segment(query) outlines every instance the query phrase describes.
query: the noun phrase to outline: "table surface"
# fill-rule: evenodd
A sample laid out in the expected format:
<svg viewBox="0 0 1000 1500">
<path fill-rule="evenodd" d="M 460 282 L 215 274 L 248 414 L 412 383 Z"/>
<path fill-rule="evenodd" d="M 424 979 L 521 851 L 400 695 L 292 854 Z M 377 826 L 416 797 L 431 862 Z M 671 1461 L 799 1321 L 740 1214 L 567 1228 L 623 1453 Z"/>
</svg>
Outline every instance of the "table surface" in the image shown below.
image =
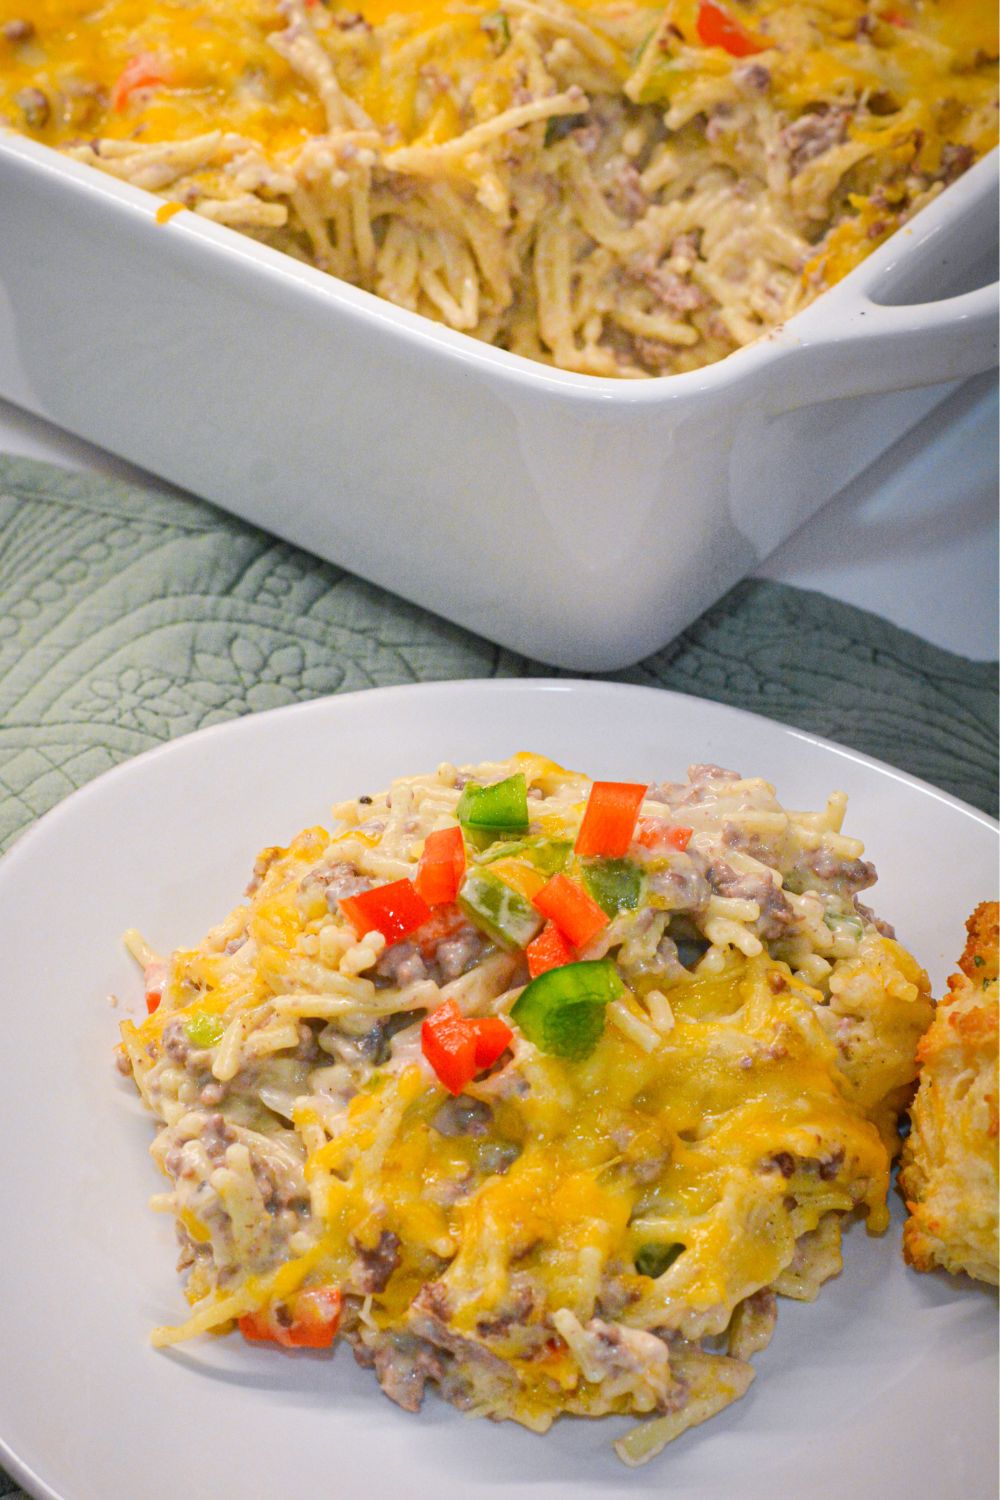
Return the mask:
<svg viewBox="0 0 1000 1500">
<path fill-rule="evenodd" d="M 810 589 L 873 612 L 943 648 L 980 661 L 997 657 L 998 548 L 997 543 L 997 379 L 992 373 L 967 382 L 776 551 L 759 570 L 759 576 Z M 170 487 L 119 459 L 6 402 L 0 400 L 0 452 L 48 460 L 76 470 L 105 473 L 166 489 Z"/>
</svg>

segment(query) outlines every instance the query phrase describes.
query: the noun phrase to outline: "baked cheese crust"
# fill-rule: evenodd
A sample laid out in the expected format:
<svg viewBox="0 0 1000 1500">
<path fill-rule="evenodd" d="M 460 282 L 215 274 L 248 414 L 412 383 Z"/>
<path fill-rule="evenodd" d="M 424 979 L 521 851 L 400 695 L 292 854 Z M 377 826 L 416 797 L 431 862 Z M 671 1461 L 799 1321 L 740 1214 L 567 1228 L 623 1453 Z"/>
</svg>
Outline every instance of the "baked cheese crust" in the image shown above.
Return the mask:
<svg viewBox="0 0 1000 1500">
<path fill-rule="evenodd" d="M 948 981 L 949 993 L 940 1002 L 933 1022 L 919 1046 L 920 1084 L 911 1112 L 913 1128 L 905 1148 L 900 1180 L 910 1215 L 904 1229 L 904 1256 L 915 1269 L 925 1271 L 938 1267 L 998 1284 L 998 1232 L 998 904 L 982 903 L 967 921 L 968 940 L 957 972 Z"/>
</svg>

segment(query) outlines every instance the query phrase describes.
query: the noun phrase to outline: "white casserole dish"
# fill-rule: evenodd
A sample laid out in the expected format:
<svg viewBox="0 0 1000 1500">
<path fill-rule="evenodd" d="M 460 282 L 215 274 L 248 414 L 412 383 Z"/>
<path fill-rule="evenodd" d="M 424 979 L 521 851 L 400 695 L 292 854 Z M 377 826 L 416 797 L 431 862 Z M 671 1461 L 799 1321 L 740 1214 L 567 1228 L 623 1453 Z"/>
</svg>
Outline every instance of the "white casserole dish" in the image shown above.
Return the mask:
<svg viewBox="0 0 1000 1500">
<path fill-rule="evenodd" d="M 980 286 L 996 256 L 997 152 L 979 163 L 844 280 L 774 334 L 704 370 L 645 381 L 615 381 L 550 369 L 446 329 L 187 211 L 157 224 L 158 198 L 6 131 L 0 134 L 0 395 L 246 518 L 513 649 L 572 670 L 613 671 L 660 647 L 763 558 L 948 393 L 940 387 L 991 367 L 997 354 L 997 286 Z"/>
</svg>

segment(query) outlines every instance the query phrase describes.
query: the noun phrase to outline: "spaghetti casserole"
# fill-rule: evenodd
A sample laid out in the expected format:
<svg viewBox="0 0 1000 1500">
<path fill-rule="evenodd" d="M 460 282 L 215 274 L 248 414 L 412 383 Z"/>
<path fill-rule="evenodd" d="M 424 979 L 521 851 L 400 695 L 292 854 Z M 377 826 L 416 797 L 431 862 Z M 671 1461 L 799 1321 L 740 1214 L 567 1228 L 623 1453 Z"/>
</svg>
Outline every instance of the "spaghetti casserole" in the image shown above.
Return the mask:
<svg viewBox="0 0 1000 1500">
<path fill-rule="evenodd" d="M 844 1222 L 862 1216 L 870 1232 L 882 1232 L 898 1114 L 911 1095 L 917 1043 L 931 1016 L 926 976 L 858 897 L 876 879 L 859 843 L 840 831 L 846 798 L 836 793 L 821 813 L 786 812 L 767 783 L 703 764 L 678 784 L 595 782 L 526 753 L 504 762 L 407 778 L 339 807 L 336 831 L 313 828 L 260 856 L 245 900 L 198 945 L 162 960 L 133 933 L 128 942 L 144 964 L 148 1018 L 123 1024 L 121 1062 L 160 1124 L 152 1152 L 169 1183 L 153 1204 L 175 1217 L 191 1310 L 180 1326 L 157 1329 L 156 1344 L 232 1329 L 261 1344 L 326 1349 L 340 1333 L 398 1406 L 417 1411 L 428 1385 L 462 1410 L 545 1431 L 560 1414 L 648 1417 L 615 1445 L 624 1462 L 636 1464 L 740 1397 L 753 1377 L 752 1355 L 771 1339 L 778 1296 L 810 1301 L 840 1266 Z"/>
<path fill-rule="evenodd" d="M 182 207 L 244 232 L 400 305 L 535 360 L 599 376 L 660 375 L 703 367 L 772 329 L 848 271 L 992 145 L 996 135 L 996 16 L 987 0 L 572 0 L 235 0 L 0 0 L 0 119 L 99 169 L 164 196 L 163 220 Z"/>
</svg>

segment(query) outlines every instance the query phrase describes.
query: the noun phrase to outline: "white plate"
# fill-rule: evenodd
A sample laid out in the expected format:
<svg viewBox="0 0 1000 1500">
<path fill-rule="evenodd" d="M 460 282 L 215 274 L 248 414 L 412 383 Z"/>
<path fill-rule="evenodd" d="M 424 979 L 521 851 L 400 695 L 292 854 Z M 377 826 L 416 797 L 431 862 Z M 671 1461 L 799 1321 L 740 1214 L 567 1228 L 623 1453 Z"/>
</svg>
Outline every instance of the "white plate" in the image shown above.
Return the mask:
<svg viewBox="0 0 1000 1500">
<path fill-rule="evenodd" d="M 996 1496 L 996 1337 L 991 1295 L 978 1286 L 909 1272 L 901 1262 L 898 1218 L 882 1240 L 850 1231 L 844 1273 L 812 1307 L 783 1302 L 773 1345 L 757 1360 L 758 1380 L 744 1399 L 639 1471 L 624 1471 L 608 1446 L 624 1422 L 562 1421 L 543 1439 L 509 1425 L 467 1420 L 432 1397 L 419 1418 L 398 1411 L 343 1348 L 333 1358 L 251 1349 L 238 1339 L 203 1340 L 168 1354 L 148 1347 L 149 1327 L 182 1311 L 171 1226 L 145 1207 L 160 1181 L 146 1153 L 152 1124 L 111 1064 L 118 1020 L 139 1001 L 139 981 L 118 940 L 131 924 L 163 948 L 194 941 L 238 899 L 258 848 L 326 818 L 329 802 L 383 787 L 393 776 L 535 748 L 595 776 L 638 778 L 682 776 L 689 761 L 714 760 L 773 781 L 786 805 L 815 808 L 837 786 L 849 792 L 848 831 L 862 835 L 881 872 L 876 905 L 941 984 L 964 944 L 963 920 L 977 902 L 995 894 L 996 828 L 985 816 L 891 769 L 796 731 L 714 704 L 661 691 L 597 683 L 504 681 L 408 687 L 337 697 L 237 721 L 173 743 L 101 777 L 44 818 L 0 866 L 0 910 L 5 952 L 0 1177 L 5 1187 L 0 1455 L 33 1493 L 51 1500 L 273 1500 L 296 1495 L 343 1500 L 496 1500 L 516 1489 L 519 1500 L 668 1495 L 674 1500 L 771 1500 L 776 1495 L 835 1500 L 986 1500 Z M 129 998 L 114 1010 L 108 992 Z"/>
</svg>

